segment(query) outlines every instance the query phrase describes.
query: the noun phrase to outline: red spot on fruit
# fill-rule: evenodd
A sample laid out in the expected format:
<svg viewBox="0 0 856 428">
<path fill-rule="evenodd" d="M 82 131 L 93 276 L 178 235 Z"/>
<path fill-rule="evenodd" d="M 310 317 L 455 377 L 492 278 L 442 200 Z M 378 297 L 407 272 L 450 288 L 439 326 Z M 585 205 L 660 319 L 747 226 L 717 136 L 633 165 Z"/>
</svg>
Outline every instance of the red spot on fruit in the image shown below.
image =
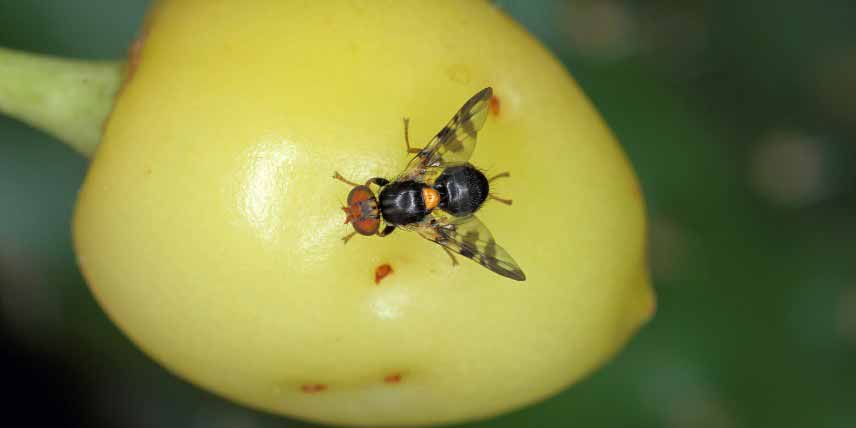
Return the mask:
<svg viewBox="0 0 856 428">
<path fill-rule="evenodd" d="M 387 375 L 384 379 L 384 383 L 398 383 L 402 380 L 402 375 L 398 373 L 394 374 Z"/>
<path fill-rule="evenodd" d="M 382 264 L 376 268 L 375 273 L 375 284 L 379 284 L 381 280 L 393 272 L 392 267 L 388 264 Z"/>
<path fill-rule="evenodd" d="M 307 393 L 316 393 L 321 392 L 327 389 L 327 386 L 323 384 L 305 384 L 301 386 L 301 388 L 302 392 Z"/>
<path fill-rule="evenodd" d="M 128 59 L 126 71 L 126 83 L 132 79 L 135 72 L 139 65 L 141 56 L 142 49 L 144 45 L 145 41 L 145 34 L 139 37 L 134 41 L 129 50 L 128 55 Z"/>
<path fill-rule="evenodd" d="M 139 66 L 141 54 L 147 34 L 147 30 L 145 28 L 139 37 L 135 39 L 128 52 L 128 56 L 124 71 L 125 75 L 117 90 L 116 97 L 122 94 L 125 88 L 133 78 L 135 72 Z M 100 129 L 102 135 L 103 135 L 112 116 L 112 108 L 103 122 L 102 121 Z"/>
<path fill-rule="evenodd" d="M 500 107 L 501 107 L 499 98 L 495 95 L 493 96 L 492 96 L 489 102 L 489 106 L 490 112 L 496 116 L 498 116 L 500 112 Z"/>
</svg>

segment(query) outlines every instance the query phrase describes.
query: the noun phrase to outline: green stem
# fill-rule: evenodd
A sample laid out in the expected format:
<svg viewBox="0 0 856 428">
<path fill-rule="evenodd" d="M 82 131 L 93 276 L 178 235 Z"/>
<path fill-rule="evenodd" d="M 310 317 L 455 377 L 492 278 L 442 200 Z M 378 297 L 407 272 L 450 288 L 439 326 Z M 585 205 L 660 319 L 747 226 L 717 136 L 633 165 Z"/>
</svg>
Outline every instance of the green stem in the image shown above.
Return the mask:
<svg viewBox="0 0 856 428">
<path fill-rule="evenodd" d="M 55 137 L 85 156 L 91 155 L 100 140 L 103 124 L 112 109 L 115 95 L 121 84 L 123 76 L 123 62 L 101 62 L 73 60 L 21 52 L 0 48 L 0 112 L 22 121 Z"/>
</svg>

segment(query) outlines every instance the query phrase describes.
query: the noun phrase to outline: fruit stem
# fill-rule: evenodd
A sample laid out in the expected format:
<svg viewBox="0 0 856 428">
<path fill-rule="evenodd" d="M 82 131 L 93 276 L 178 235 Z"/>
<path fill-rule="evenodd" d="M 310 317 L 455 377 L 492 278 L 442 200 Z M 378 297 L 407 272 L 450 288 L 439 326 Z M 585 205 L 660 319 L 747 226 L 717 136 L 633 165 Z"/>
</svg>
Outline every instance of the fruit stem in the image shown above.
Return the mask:
<svg viewBox="0 0 856 428">
<path fill-rule="evenodd" d="M 11 50 L 0 47 L 0 112 L 26 123 L 55 137 L 85 156 L 91 156 L 100 140 L 103 123 L 112 109 L 115 95 L 122 81 L 124 64 L 120 62 L 74 60 Z"/>
</svg>

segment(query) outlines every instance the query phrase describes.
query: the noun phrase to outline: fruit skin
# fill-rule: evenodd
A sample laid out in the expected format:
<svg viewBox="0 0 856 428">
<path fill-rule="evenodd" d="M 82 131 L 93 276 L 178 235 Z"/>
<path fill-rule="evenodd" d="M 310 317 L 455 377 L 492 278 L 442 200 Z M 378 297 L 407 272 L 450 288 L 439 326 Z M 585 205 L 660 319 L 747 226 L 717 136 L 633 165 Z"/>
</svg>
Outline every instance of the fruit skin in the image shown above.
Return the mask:
<svg viewBox="0 0 856 428">
<path fill-rule="evenodd" d="M 561 65 L 528 34 L 492 5 L 482 2 L 432 1 L 325 2 L 165 0 L 152 10 L 136 70 L 121 92 L 80 194 L 74 222 L 74 238 L 81 269 L 101 306 L 132 340 L 168 369 L 202 387 L 255 408 L 330 424 L 388 426 L 460 422 L 495 415 L 551 396 L 602 365 L 653 312 L 654 300 L 646 267 L 644 209 L 638 184 L 614 137 Z M 526 283 L 511 282 L 466 259 L 454 267 L 440 247 L 402 230 L 384 239 L 358 236 L 345 246 L 339 238 L 350 232 L 340 208 L 349 188 L 331 178 L 334 169 L 359 182 L 375 175 L 393 177 L 407 164 L 401 119 L 409 115 L 413 143 L 426 144 L 467 98 L 485 86 L 492 86 L 500 102 L 481 132 L 472 162 L 492 173 L 511 170 L 511 178 L 496 182 L 498 194 L 515 199 L 512 207 L 489 202 L 478 215 L 527 273 Z M 387 262 L 392 272 L 375 285 L 375 269 Z"/>
</svg>

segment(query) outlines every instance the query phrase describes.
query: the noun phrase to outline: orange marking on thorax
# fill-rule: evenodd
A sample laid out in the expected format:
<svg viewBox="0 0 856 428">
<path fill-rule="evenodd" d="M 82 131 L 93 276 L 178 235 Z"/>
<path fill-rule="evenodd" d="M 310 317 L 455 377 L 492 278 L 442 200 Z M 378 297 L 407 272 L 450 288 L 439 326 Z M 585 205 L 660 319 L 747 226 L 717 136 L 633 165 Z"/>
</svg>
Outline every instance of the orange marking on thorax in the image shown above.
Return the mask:
<svg viewBox="0 0 856 428">
<path fill-rule="evenodd" d="M 439 204 L 440 198 L 438 191 L 432 188 L 428 187 L 424 187 L 422 190 L 422 197 L 427 209 L 430 210 L 434 208 Z"/>
<path fill-rule="evenodd" d="M 379 284 L 381 280 L 393 272 L 392 267 L 388 264 L 382 264 L 376 268 L 375 273 L 375 284 Z"/>
</svg>

